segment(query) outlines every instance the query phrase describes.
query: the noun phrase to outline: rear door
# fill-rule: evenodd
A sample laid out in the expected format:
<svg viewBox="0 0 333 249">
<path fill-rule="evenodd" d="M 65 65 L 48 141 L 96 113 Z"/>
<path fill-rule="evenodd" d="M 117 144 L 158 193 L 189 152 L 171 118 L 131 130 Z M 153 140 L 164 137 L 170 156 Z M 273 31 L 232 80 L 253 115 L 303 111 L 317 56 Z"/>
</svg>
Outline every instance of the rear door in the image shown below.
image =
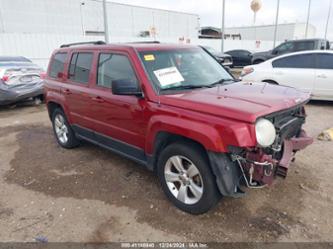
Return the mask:
<svg viewBox="0 0 333 249">
<path fill-rule="evenodd" d="M 307 54 L 303 54 L 288 56 L 278 59 L 277 59 L 272 62 L 274 79 L 281 85 L 285 85 L 297 88 L 307 92 L 312 92 L 314 84 L 315 72 L 315 59 L 314 54 L 311 53 Z"/>
<path fill-rule="evenodd" d="M 97 73 L 94 86 L 90 96 L 93 101 L 92 108 L 94 116 L 94 130 L 97 132 L 96 137 L 102 134 L 107 136 L 111 142 L 112 146 L 117 146 L 120 144 L 115 141 L 122 141 L 122 143 L 143 149 L 145 142 L 146 121 L 145 123 L 143 113 L 145 103 L 145 99 L 134 96 L 126 95 L 114 95 L 111 88 L 112 82 L 116 80 L 130 82 L 134 84 L 140 84 L 129 56 L 127 53 L 106 51 L 99 54 L 96 67 Z"/>
<path fill-rule="evenodd" d="M 66 77 L 66 84 L 63 85 L 61 89 L 62 94 L 65 96 L 65 102 L 71 118 L 71 123 L 80 127 L 83 127 L 91 129 L 93 128 L 93 123 L 91 120 L 90 102 L 89 91 L 89 82 L 91 82 L 92 76 L 91 72 L 92 68 L 93 58 L 94 55 L 92 51 L 80 51 L 71 53 L 71 58 L 69 64 L 68 71 Z"/>
<path fill-rule="evenodd" d="M 317 62 L 317 66 L 315 74 L 316 74 L 314 87 L 313 92 L 314 98 L 331 99 L 333 99 L 333 54 L 327 53 L 318 53 L 317 55 L 316 53 Z"/>
</svg>

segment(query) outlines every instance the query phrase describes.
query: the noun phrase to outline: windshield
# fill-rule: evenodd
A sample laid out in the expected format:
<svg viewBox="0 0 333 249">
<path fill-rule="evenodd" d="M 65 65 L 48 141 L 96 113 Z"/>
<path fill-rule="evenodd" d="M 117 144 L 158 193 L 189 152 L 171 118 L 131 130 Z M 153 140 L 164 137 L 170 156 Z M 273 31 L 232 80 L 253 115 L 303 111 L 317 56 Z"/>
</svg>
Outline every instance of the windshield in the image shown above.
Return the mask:
<svg viewBox="0 0 333 249">
<path fill-rule="evenodd" d="M 215 53 L 216 52 L 215 49 L 214 49 L 211 47 L 205 46 L 204 48 L 211 53 Z"/>
<path fill-rule="evenodd" d="M 188 48 L 184 49 L 159 51 L 148 51 L 140 52 L 140 57 L 150 78 L 159 90 L 186 89 L 212 86 L 219 82 L 231 81 L 235 79 L 213 58 L 201 48 Z"/>
</svg>

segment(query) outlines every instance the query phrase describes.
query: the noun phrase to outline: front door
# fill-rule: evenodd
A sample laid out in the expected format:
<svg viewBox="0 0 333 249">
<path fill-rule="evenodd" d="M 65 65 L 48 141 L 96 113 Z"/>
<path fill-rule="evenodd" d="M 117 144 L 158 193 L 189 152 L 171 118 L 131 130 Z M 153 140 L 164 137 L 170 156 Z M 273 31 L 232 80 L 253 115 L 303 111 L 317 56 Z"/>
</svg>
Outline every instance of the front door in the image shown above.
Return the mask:
<svg viewBox="0 0 333 249">
<path fill-rule="evenodd" d="M 98 57 L 97 73 L 95 83 L 92 88 L 91 94 L 92 102 L 93 100 L 92 108 L 94 115 L 94 129 L 96 132 L 96 136 L 102 135 L 114 140 L 114 145 L 119 146 L 123 145 L 118 143 L 124 143 L 125 149 L 127 144 L 128 145 L 136 147 L 140 149 L 144 149 L 145 139 L 146 124 L 144 120 L 145 99 L 134 96 L 118 95 L 112 94 L 111 86 L 113 81 L 117 80 L 129 82 L 133 82 L 133 84 L 140 84 L 131 64 L 129 57 L 125 54 L 105 52 L 101 52 Z"/>
</svg>

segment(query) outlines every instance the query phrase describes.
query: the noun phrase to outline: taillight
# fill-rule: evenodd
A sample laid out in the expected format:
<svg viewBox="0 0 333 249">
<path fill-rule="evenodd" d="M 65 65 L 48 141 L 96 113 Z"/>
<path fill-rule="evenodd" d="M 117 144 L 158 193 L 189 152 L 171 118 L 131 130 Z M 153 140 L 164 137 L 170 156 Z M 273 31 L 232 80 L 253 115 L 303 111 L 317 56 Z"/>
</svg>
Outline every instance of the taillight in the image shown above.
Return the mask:
<svg viewBox="0 0 333 249">
<path fill-rule="evenodd" d="M 244 76 L 249 74 L 253 72 L 254 72 L 254 68 L 252 67 L 244 67 L 241 73 L 241 76 Z"/>
<path fill-rule="evenodd" d="M 2 81 L 6 82 L 7 81 L 9 80 L 9 75 L 5 75 L 2 77 Z"/>
</svg>

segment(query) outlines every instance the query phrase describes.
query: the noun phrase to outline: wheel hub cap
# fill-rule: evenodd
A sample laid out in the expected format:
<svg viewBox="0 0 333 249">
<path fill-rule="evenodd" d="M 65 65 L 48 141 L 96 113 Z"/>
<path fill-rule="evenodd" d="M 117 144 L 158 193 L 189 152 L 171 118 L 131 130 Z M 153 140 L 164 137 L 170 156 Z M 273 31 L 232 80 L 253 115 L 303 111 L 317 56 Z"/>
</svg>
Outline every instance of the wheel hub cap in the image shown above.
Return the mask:
<svg viewBox="0 0 333 249">
<path fill-rule="evenodd" d="M 59 114 L 55 116 L 54 124 L 56 135 L 59 141 L 64 144 L 67 143 L 68 139 L 68 129 L 66 125 L 64 117 L 61 115 Z"/>
<path fill-rule="evenodd" d="M 164 173 L 165 179 L 168 187 L 171 193 L 180 201 L 186 204 L 194 204 L 198 202 L 201 198 L 203 193 L 203 183 L 201 175 L 197 167 L 187 158 L 183 156 L 171 156 L 166 163 Z"/>
</svg>

